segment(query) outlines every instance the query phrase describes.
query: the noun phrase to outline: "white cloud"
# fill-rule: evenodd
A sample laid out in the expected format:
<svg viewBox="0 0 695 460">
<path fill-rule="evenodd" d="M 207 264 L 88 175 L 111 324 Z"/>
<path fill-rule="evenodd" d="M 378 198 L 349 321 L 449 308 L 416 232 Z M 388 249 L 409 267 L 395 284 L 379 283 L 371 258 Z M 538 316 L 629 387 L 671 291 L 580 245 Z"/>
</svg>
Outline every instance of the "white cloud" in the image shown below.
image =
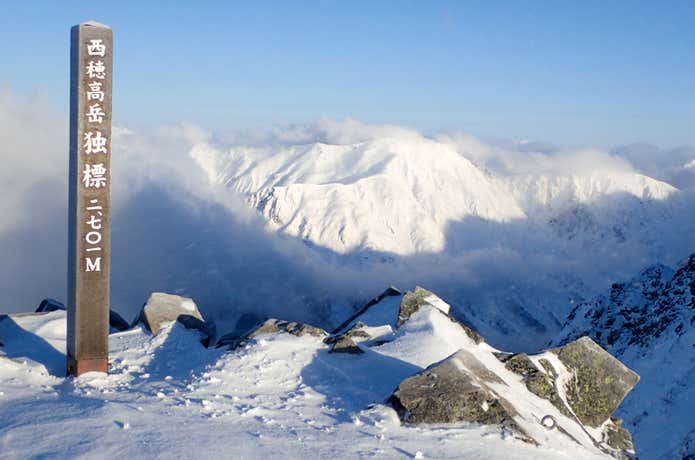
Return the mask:
<svg viewBox="0 0 695 460">
<path fill-rule="evenodd" d="M 539 174 L 572 175 L 596 171 L 633 172 L 634 168 L 629 162 L 613 154 L 597 149 L 565 150 L 543 143 L 527 141 L 513 142 L 485 143 L 470 135 L 457 133 L 456 134 L 436 136 L 438 140 L 453 144 L 460 153 L 484 167 L 499 174 Z"/>
<path fill-rule="evenodd" d="M 695 146 L 683 146 L 675 148 L 662 148 L 648 144 L 630 144 L 613 149 L 613 153 L 631 163 L 635 169 L 644 174 L 669 183 L 680 189 L 695 188 L 695 172 L 691 166 L 695 160 Z"/>
<path fill-rule="evenodd" d="M 9 228 L 24 223 L 30 222 L 34 214 L 43 212 L 47 205 L 41 202 L 31 201 L 34 191 L 40 187 L 48 187 L 65 190 L 68 152 L 66 122 L 58 116 L 41 95 L 19 98 L 7 90 L 0 90 L 0 160 L 2 164 L 0 171 L 1 196 L 0 201 L 0 235 Z"/>
</svg>

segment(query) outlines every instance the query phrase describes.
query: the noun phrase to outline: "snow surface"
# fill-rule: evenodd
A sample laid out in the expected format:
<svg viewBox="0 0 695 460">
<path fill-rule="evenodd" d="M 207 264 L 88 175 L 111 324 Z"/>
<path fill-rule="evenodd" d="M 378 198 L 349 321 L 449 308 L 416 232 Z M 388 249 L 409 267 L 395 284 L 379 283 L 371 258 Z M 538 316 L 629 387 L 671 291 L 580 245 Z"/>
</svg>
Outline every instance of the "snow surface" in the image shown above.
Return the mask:
<svg viewBox="0 0 695 460">
<path fill-rule="evenodd" d="M 332 354 L 318 337 L 296 337 L 285 333 L 260 335 L 239 351 L 227 351 L 202 348 L 198 334 L 175 323 L 154 337 L 140 327 L 110 336 L 111 374 L 90 373 L 73 380 L 60 377 L 64 366 L 65 312 L 9 318 L 0 321 L 0 334 L 7 357 L 0 360 L 0 457 L 5 458 L 208 458 L 221 455 L 236 458 L 367 458 L 580 459 L 606 458 L 596 450 L 550 434 L 528 415 L 550 413 L 562 418 L 547 401 L 537 398 L 522 403 L 523 427 L 543 441 L 541 448 L 532 446 L 489 426 L 459 425 L 421 427 L 402 426 L 394 410 L 382 404 L 401 380 L 460 346 L 468 347 L 503 375 L 513 390 L 524 386 L 493 357 L 485 343 L 477 347 L 465 335 L 450 328 L 453 323 L 435 309 L 426 308 L 415 314 L 393 342 L 359 356 Z"/>
</svg>

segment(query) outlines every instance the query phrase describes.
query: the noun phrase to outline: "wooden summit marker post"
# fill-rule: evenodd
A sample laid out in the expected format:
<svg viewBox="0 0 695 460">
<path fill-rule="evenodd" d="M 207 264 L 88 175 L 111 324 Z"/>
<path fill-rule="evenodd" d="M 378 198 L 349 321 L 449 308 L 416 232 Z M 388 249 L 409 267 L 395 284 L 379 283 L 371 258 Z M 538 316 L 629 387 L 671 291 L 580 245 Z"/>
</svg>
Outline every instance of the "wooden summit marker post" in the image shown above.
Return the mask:
<svg viewBox="0 0 695 460">
<path fill-rule="evenodd" d="M 111 130 L 112 90 L 112 30 L 107 26 L 92 21 L 71 27 L 70 110 L 68 285 L 67 373 L 75 376 L 92 371 L 107 372 L 108 362 L 110 243 Z"/>
</svg>

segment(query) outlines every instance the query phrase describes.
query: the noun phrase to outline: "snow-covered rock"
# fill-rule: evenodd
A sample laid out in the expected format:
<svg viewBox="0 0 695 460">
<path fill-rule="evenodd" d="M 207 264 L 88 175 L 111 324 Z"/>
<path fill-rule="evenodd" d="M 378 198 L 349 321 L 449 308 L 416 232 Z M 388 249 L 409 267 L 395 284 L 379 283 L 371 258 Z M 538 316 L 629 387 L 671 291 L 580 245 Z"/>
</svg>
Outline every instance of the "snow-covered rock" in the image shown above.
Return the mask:
<svg viewBox="0 0 695 460">
<path fill-rule="evenodd" d="M 172 322 L 179 321 L 187 327 L 198 329 L 209 335 L 207 327 L 204 320 L 193 299 L 165 293 L 157 292 L 152 293 L 143 307 L 136 322 L 141 322 L 156 336 L 163 327 Z"/>
<path fill-rule="evenodd" d="M 345 335 L 337 337 L 337 339 L 331 342 L 331 346 L 330 353 L 341 353 L 356 354 L 360 354 L 364 353 L 350 336 Z"/>
<path fill-rule="evenodd" d="M 492 372 L 469 351 L 462 349 L 446 359 L 429 367 L 424 371 L 401 382 L 390 400 L 405 423 L 425 423 L 434 424 L 467 422 L 488 425 L 498 425 L 514 431 L 524 440 L 535 443 L 513 419 L 519 414 L 513 409 L 513 404 L 490 388 L 489 384 L 506 384 L 499 376 Z"/>
<path fill-rule="evenodd" d="M 303 323 L 286 321 L 273 318 L 269 318 L 263 322 L 258 324 L 245 334 L 239 335 L 233 333 L 221 336 L 216 345 L 217 348 L 226 347 L 232 349 L 245 345 L 248 341 L 264 334 L 269 334 L 283 332 L 299 337 L 307 335 L 324 338 L 327 334 L 323 329 Z"/>
<path fill-rule="evenodd" d="M 373 303 L 335 335 L 326 339 L 328 343 L 348 342 L 363 353 L 376 352 L 420 366 L 423 371 L 400 382 L 390 400 L 404 422 L 436 424 L 465 422 L 496 425 L 531 443 L 560 442 L 554 436 L 618 456 L 632 453 L 630 434 L 609 417 L 638 380 L 638 376 L 612 357 L 587 337 L 534 356 L 507 354 L 488 345 L 478 333 L 451 317 L 449 305 L 432 292 L 418 288 L 401 296 L 398 308 L 394 308 L 395 296 L 383 298 L 381 302 Z M 546 427 L 541 422 L 547 416 L 557 428 L 550 442 Z M 384 322 L 380 327 L 375 321 L 377 311 Z"/>
</svg>

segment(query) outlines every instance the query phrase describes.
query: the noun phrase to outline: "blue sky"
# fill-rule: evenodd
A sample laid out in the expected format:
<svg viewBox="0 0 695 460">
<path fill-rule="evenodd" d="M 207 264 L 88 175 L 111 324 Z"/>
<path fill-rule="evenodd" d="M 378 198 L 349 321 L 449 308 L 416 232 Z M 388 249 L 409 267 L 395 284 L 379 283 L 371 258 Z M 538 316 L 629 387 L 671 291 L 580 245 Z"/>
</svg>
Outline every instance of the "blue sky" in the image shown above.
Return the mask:
<svg viewBox="0 0 695 460">
<path fill-rule="evenodd" d="M 570 146 L 607 146 L 636 141 L 652 142 L 665 147 L 695 143 L 695 2 L 545 1 L 370 1 L 278 2 L 48 2 L 14 1 L 3 4 L 0 20 L 0 87 L 24 94 L 44 94 L 58 109 L 67 112 L 69 27 L 94 18 L 115 28 L 114 118 L 117 125 L 136 126 L 188 121 L 219 131 L 261 127 L 277 123 L 303 122 L 322 117 L 411 126 L 426 133 L 459 130 L 482 136 L 549 141 Z"/>
</svg>

